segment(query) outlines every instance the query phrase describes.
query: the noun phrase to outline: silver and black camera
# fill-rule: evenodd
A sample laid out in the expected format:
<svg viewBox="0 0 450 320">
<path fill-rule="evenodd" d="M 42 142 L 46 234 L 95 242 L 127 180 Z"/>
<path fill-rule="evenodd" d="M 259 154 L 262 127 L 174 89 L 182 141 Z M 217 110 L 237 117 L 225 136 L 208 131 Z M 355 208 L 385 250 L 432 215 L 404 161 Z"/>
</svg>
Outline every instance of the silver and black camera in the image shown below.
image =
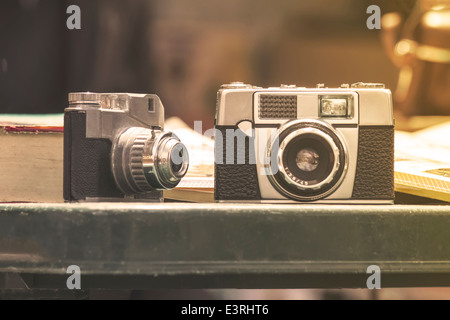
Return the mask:
<svg viewBox="0 0 450 320">
<path fill-rule="evenodd" d="M 215 197 L 217 201 L 286 202 L 354 203 L 392 203 L 394 198 L 394 124 L 391 92 L 381 84 L 358 83 L 351 85 L 345 84 L 338 88 L 325 88 L 322 84 L 313 89 L 289 85 L 273 88 L 262 88 L 237 82 L 222 86 L 218 93 L 216 121 L 215 178 Z"/>
<path fill-rule="evenodd" d="M 70 201 L 162 201 L 162 190 L 174 188 L 186 174 L 189 164 L 188 151 L 175 134 L 164 131 L 164 108 L 158 96 L 154 95 L 119 93 L 70 93 L 69 98 L 69 106 L 65 111 L 64 136 L 64 199 Z"/>
</svg>

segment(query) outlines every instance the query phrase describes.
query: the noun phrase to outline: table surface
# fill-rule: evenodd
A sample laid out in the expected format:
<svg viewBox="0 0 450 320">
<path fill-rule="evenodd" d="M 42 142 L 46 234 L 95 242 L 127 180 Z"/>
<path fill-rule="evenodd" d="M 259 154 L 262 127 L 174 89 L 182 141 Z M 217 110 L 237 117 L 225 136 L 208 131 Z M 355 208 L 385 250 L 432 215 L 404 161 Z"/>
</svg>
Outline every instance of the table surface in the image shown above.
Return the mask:
<svg viewBox="0 0 450 320">
<path fill-rule="evenodd" d="M 133 289 L 256 288 L 365 288 L 368 277 L 367 268 L 372 265 L 380 267 L 382 287 L 413 287 L 450 286 L 450 207 L 443 205 L 326 205 L 189 204 L 185 203 L 165 203 L 159 204 L 92 203 L 88 204 L 0 204 L 0 274 L 20 274 L 29 288 L 66 288 L 67 268 L 72 265 L 80 266 L 83 288 Z"/>
</svg>

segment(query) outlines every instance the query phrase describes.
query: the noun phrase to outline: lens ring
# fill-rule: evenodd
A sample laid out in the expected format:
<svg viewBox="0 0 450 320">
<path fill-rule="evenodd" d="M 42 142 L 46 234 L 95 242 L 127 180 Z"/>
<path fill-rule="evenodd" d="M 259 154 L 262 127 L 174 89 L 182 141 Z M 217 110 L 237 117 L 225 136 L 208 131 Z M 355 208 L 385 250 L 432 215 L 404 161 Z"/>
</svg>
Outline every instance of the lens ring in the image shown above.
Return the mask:
<svg viewBox="0 0 450 320">
<path fill-rule="evenodd" d="M 332 126 L 324 122 L 317 120 L 293 120 L 281 127 L 272 138 L 267 150 L 271 160 L 270 165 L 266 167 L 268 177 L 273 186 L 282 194 L 289 198 L 300 201 L 314 201 L 324 198 L 334 192 L 341 183 L 345 175 L 348 164 L 348 156 L 346 148 L 340 135 Z M 287 165 L 286 154 L 288 153 L 297 155 L 298 150 L 291 147 L 297 144 L 298 148 L 310 147 L 309 143 L 298 143 L 309 139 L 316 139 L 314 146 L 322 145 L 324 150 L 330 154 L 329 159 L 325 158 L 318 166 L 322 166 L 318 179 L 304 179 L 300 176 L 313 177 L 318 175 L 318 171 L 314 170 L 310 172 L 298 170 L 292 164 L 296 162 L 291 159 L 291 166 Z M 326 155 L 325 151 L 321 150 L 322 155 Z"/>
<path fill-rule="evenodd" d="M 170 167 L 172 174 L 178 178 L 180 178 L 184 177 L 187 172 L 189 165 L 189 158 L 187 149 L 184 144 L 180 143 L 176 143 L 173 147 L 170 152 Z"/>
<path fill-rule="evenodd" d="M 331 183 L 340 166 L 339 155 L 339 150 L 332 138 L 327 134 L 320 130 L 315 128 L 303 128 L 293 132 L 284 139 L 280 145 L 277 156 L 277 162 L 281 173 L 287 177 L 287 181 L 301 190 L 319 190 L 325 185 Z M 331 161 L 332 159 L 332 167 L 326 176 L 316 183 L 311 183 L 312 180 L 300 179 L 292 172 L 295 170 L 289 170 L 287 163 L 286 165 L 285 157 L 292 145 L 295 141 L 309 136 L 314 136 L 319 137 L 322 141 L 317 143 L 325 143 L 331 148 L 327 148 L 332 152 Z M 316 141 L 320 141 L 318 138 Z"/>
<path fill-rule="evenodd" d="M 126 195 L 134 195 L 152 191 L 155 189 L 146 181 L 142 168 L 142 157 L 144 144 L 153 134 L 153 130 L 139 127 L 131 127 L 122 132 L 113 142 L 111 154 L 111 165 L 114 178 L 119 189 Z"/>
<path fill-rule="evenodd" d="M 179 138 L 174 133 L 167 132 L 162 135 L 154 146 L 155 150 L 153 154 L 156 154 L 155 160 L 152 164 L 153 170 L 149 171 L 153 180 L 155 175 L 159 182 L 165 189 L 169 189 L 173 188 L 177 185 L 187 172 L 189 165 L 189 161 L 188 152 L 185 146 L 181 143 Z M 182 157 L 177 157 L 176 153 L 182 152 Z M 179 170 L 175 170 L 173 169 L 179 165 Z"/>
<path fill-rule="evenodd" d="M 118 136 L 113 143 L 111 155 L 111 164 L 114 177 L 117 185 L 122 192 L 127 195 L 133 195 L 158 190 L 164 190 L 171 189 L 177 186 L 188 170 L 189 164 L 189 159 L 186 147 L 181 143 L 179 138 L 173 133 L 154 129 L 135 127 L 131 127 Z M 180 169 L 176 172 L 173 171 L 172 166 L 177 159 L 172 157 L 171 151 L 174 147 L 183 149 L 183 156 L 180 160 Z"/>
</svg>

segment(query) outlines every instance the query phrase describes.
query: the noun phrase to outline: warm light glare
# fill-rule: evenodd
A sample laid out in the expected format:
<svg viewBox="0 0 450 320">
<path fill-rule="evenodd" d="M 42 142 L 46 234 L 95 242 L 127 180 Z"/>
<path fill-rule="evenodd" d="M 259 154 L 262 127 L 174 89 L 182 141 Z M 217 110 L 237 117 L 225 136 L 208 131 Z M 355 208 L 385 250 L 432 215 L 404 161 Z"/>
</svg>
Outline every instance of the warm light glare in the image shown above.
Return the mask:
<svg viewBox="0 0 450 320">
<path fill-rule="evenodd" d="M 450 28 L 450 11 L 442 11 L 438 12 L 430 12 L 424 15 L 424 24 L 430 27 L 437 28 L 445 27 Z"/>
</svg>

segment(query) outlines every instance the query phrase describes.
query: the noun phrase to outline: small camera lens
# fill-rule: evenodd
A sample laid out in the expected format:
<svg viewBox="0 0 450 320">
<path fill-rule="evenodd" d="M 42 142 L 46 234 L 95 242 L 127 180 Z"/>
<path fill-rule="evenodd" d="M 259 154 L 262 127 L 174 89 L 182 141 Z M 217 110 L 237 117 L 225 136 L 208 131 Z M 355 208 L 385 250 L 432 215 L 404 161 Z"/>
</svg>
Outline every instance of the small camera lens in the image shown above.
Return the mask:
<svg viewBox="0 0 450 320">
<path fill-rule="evenodd" d="M 301 131 L 293 133 L 294 137 L 287 142 L 283 149 L 281 157 L 282 168 L 286 173 L 289 180 L 295 183 L 300 183 L 306 187 L 320 184 L 328 178 L 332 171 L 335 163 L 334 162 L 333 151 L 328 142 L 324 137 L 319 135 L 319 132 L 304 132 Z"/>
<path fill-rule="evenodd" d="M 172 170 L 174 173 L 178 173 L 181 169 L 182 168 L 182 164 L 176 164 L 172 162 L 171 165 Z"/>
<path fill-rule="evenodd" d="M 113 147 L 112 158 L 112 164 L 114 176 L 117 184 L 124 193 L 130 195 L 147 192 L 154 190 L 165 190 L 175 188 L 187 172 L 189 165 L 189 158 L 187 149 L 177 136 L 173 133 L 143 128 L 131 128 L 127 130 L 118 138 Z"/>
<path fill-rule="evenodd" d="M 151 182 L 152 186 L 157 189 L 170 189 L 175 187 L 186 174 L 189 166 L 189 161 L 188 152 L 185 146 L 180 141 L 178 137 L 172 133 L 168 132 L 161 132 L 157 138 L 151 144 L 152 147 L 147 149 L 144 153 L 144 157 L 143 166 L 145 175 L 148 181 Z"/>
<path fill-rule="evenodd" d="M 174 179 L 180 179 L 185 175 L 188 168 L 188 153 L 186 147 L 181 143 L 177 140 L 174 139 L 173 141 L 168 143 L 166 149 L 167 154 L 168 158 L 168 162 L 170 163 L 170 169 L 167 173 L 167 178 L 171 181 Z"/>
<path fill-rule="evenodd" d="M 173 148 L 171 158 L 171 166 L 172 172 L 176 175 L 183 174 L 184 167 L 186 163 L 186 159 L 185 154 L 186 156 L 187 152 L 182 144 L 178 144 Z"/>
</svg>

